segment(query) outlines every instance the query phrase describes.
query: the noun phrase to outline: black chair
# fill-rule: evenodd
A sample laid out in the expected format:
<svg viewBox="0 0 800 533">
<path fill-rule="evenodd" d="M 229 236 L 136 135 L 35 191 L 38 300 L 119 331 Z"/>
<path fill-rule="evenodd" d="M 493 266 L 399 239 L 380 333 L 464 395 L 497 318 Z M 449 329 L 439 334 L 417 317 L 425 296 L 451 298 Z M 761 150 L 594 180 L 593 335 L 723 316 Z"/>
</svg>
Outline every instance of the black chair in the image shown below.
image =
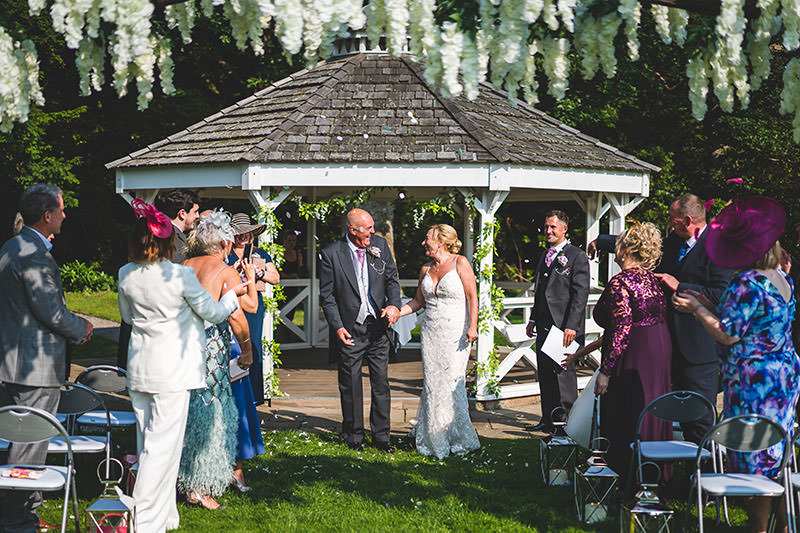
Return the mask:
<svg viewBox="0 0 800 533">
<path fill-rule="evenodd" d="M 704 397 L 698 393 L 686 390 L 668 392 L 653 400 L 647 405 L 638 418 L 634 440 L 631 445 L 633 449 L 633 459 L 636 463 L 637 482 L 642 483 L 642 465 L 646 460 L 659 463 L 664 462 L 690 461 L 696 457 L 699 451 L 703 461 L 712 458 L 712 453 L 706 449 L 700 448 L 693 442 L 683 440 L 641 441 L 641 429 L 645 416 L 649 414 L 663 420 L 681 424 L 698 420 L 710 413 L 716 418 L 716 411 L 714 406 Z"/>
<path fill-rule="evenodd" d="M 80 531 L 73 453 L 70 437 L 67 431 L 52 414 L 33 407 L 13 405 L 0 408 L 0 438 L 15 443 L 30 443 L 57 438 L 62 439 L 66 461 L 66 466 L 8 464 L 0 466 L 0 473 L 13 468 L 30 468 L 43 473 L 39 479 L 23 479 L 12 477 L 0 476 L 0 489 L 30 491 L 55 491 L 64 490 L 64 501 L 62 507 L 61 532 L 65 532 L 68 514 L 68 503 L 72 494 L 73 511 L 75 530 Z"/>
<path fill-rule="evenodd" d="M 712 427 L 701 442 L 696 457 L 694 487 L 697 492 L 697 504 L 699 532 L 703 532 L 703 494 L 717 498 L 732 497 L 748 497 L 752 496 L 771 497 L 784 496 L 786 500 L 787 526 L 790 533 L 795 532 L 795 526 L 792 508 L 789 463 L 792 454 L 787 434 L 778 423 L 762 415 L 748 414 L 725 419 Z M 701 451 L 707 443 L 713 443 L 726 449 L 741 452 L 754 452 L 769 448 L 782 442 L 784 443 L 783 455 L 780 462 L 782 484 L 758 474 L 734 473 L 719 473 L 703 474 L 701 470 L 702 456 Z"/>
<path fill-rule="evenodd" d="M 76 377 L 76 382 L 90 387 L 99 392 L 115 394 L 127 394 L 126 370 L 112 365 L 95 365 L 85 369 Z M 110 420 L 112 428 L 121 428 L 132 427 L 136 425 L 136 419 L 133 411 L 124 411 L 110 410 Z M 104 426 L 106 422 L 105 414 L 100 411 L 90 411 L 80 416 L 78 420 L 79 424 L 94 426 Z"/>
</svg>

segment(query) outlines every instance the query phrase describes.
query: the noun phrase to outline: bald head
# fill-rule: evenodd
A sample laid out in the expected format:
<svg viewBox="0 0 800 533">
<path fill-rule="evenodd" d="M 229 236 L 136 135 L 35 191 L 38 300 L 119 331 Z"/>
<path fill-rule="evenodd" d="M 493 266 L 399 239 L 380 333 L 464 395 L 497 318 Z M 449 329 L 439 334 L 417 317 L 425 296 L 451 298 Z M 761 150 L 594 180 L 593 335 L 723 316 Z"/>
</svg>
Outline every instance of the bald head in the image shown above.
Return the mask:
<svg viewBox="0 0 800 533">
<path fill-rule="evenodd" d="M 356 208 L 347 213 L 348 236 L 353 243 L 357 246 L 363 248 L 369 245 L 371 235 L 375 233 L 374 226 L 374 222 L 372 216 L 366 211 L 362 209 Z"/>
</svg>

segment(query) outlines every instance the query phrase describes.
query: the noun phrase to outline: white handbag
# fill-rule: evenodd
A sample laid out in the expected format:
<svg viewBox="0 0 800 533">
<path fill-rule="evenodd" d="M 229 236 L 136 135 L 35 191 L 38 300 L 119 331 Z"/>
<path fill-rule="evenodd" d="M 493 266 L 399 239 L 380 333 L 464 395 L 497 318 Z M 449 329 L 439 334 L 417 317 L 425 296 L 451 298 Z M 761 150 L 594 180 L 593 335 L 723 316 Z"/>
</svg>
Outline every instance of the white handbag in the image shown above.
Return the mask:
<svg viewBox="0 0 800 533">
<path fill-rule="evenodd" d="M 570 410 L 565 428 L 565 432 L 580 446 L 589 450 L 592 437 L 596 396 L 594 392 L 595 384 L 600 370 L 596 370 L 592 377 L 575 402 Z"/>
</svg>

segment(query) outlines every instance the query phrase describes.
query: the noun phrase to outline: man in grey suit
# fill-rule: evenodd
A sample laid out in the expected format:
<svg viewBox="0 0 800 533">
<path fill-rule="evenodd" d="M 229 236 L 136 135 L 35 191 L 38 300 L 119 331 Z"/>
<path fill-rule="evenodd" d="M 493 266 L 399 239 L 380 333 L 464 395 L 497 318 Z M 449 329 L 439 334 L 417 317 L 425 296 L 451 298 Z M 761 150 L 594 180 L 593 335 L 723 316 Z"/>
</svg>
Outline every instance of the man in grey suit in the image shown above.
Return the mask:
<svg viewBox="0 0 800 533">
<path fill-rule="evenodd" d="M 375 235 L 374 222 L 369 213 L 361 209 L 354 209 L 347 214 L 347 233 L 343 238 L 326 247 L 321 253 L 320 272 L 320 299 L 331 333 L 329 341 L 331 351 L 338 356 L 338 377 L 343 419 L 342 435 L 349 447 L 356 449 L 362 448 L 364 435 L 362 382 L 361 377 L 362 360 L 366 359 L 369 369 L 371 393 L 370 423 L 374 447 L 392 453 L 389 437 L 391 404 L 388 378 L 389 342 L 388 327 L 396 321 L 401 303 L 397 269 L 385 239 Z"/>
<path fill-rule="evenodd" d="M 61 190 L 53 185 L 38 184 L 25 189 L 20 200 L 20 209 L 25 225 L 18 235 L 7 241 L 0 249 L 0 326 L 0 393 L 0 404 L 32 406 L 52 413 L 56 412 L 61 384 L 65 381 L 65 358 L 67 342 L 78 343 L 87 341 L 93 331 L 93 324 L 67 311 L 58 267 L 50 252 L 50 238 L 59 234 L 65 215 Z M 0 531 L 38 531 L 39 519 L 36 509 L 42 502 L 40 492 L 11 492 L 4 493 L 0 507 Z M 13 464 L 44 464 L 48 446 L 47 441 L 33 444 L 12 444 L 8 453 L 8 463 Z"/>
<path fill-rule="evenodd" d="M 540 349 L 553 326 L 563 330 L 563 346 L 569 346 L 574 340 L 582 345 L 585 328 L 585 310 L 588 298 L 590 280 L 588 259 L 583 251 L 569 243 L 566 237 L 569 221 L 568 216 L 561 210 L 551 210 L 545 216 L 545 234 L 549 250 L 538 261 L 535 282 L 535 297 L 533 311 L 527 329 L 528 336 L 532 337 L 535 329 L 537 340 L 537 369 L 542 409 L 542 419 L 536 426 L 526 426 L 525 430 L 542 431 L 553 431 L 552 410 L 561 405 L 567 415 L 577 397 L 577 380 L 574 363 L 563 369 Z"/>
</svg>

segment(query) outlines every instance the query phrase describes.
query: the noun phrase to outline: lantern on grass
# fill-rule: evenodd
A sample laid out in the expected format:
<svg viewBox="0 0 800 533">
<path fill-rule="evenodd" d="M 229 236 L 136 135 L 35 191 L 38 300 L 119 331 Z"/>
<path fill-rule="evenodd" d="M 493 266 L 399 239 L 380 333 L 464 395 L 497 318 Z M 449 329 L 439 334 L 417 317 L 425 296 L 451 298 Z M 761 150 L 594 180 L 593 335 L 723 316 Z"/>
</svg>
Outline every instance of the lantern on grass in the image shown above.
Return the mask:
<svg viewBox="0 0 800 533">
<path fill-rule="evenodd" d="M 585 464 L 579 466 L 574 469 L 574 496 L 578 519 L 583 522 L 589 524 L 605 521 L 610 517 L 617 491 L 618 474 L 606 464 L 604 454 L 607 449 L 608 441 L 602 437 L 596 437 L 592 442 L 591 455 Z"/>
<path fill-rule="evenodd" d="M 98 466 L 98 477 L 104 488 L 99 498 L 88 506 L 87 511 L 90 533 L 134 533 L 135 511 L 134 500 L 122 492 L 118 485 L 121 481 L 124 474 L 124 469 L 122 463 L 113 457 L 109 460 L 119 465 L 120 473 L 116 479 L 110 477 L 107 467 L 105 475 L 101 474 L 101 467 L 110 459 L 104 459 Z"/>
<path fill-rule="evenodd" d="M 560 486 L 569 485 L 571 481 L 571 472 L 575 469 L 578 448 L 577 443 L 564 433 L 564 410 L 560 407 L 556 407 L 551 414 L 551 419 L 555 428 L 554 433 L 540 439 L 540 461 L 543 483 L 549 486 Z"/>
<path fill-rule="evenodd" d="M 620 508 L 620 533 L 668 533 L 670 529 L 670 521 L 674 515 L 674 511 L 662 505 L 656 493 L 660 476 L 660 468 L 655 462 L 645 462 L 641 466 L 653 466 L 658 474 L 654 483 L 647 483 L 641 482 L 640 489 L 632 500 Z"/>
</svg>

